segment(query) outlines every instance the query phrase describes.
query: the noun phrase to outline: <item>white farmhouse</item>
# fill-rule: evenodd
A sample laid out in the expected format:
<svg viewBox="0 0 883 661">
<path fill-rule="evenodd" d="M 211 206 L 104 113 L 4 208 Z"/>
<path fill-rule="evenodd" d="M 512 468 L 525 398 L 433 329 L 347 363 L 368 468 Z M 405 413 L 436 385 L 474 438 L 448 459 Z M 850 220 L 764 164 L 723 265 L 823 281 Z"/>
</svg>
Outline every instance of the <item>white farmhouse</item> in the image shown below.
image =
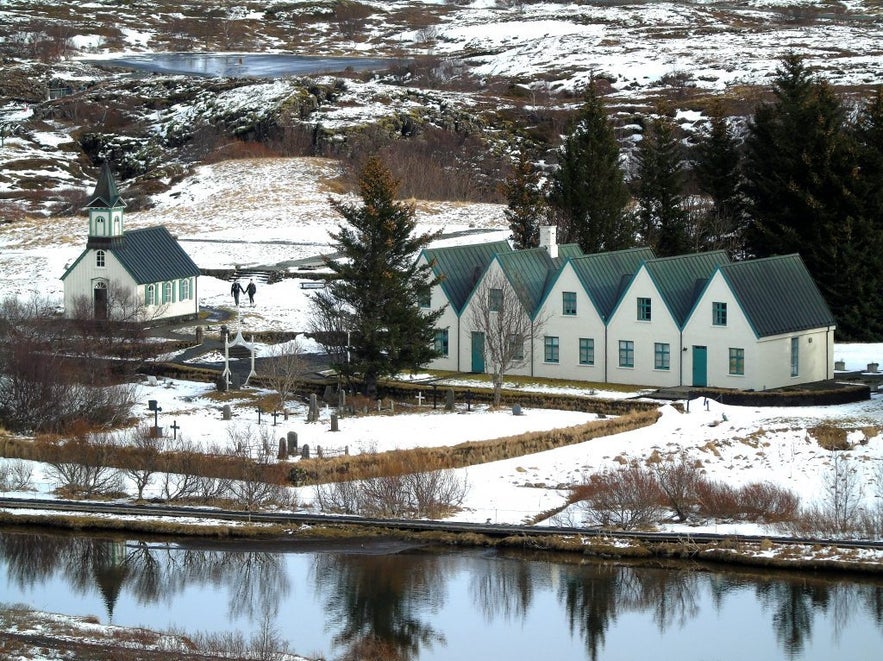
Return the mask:
<svg viewBox="0 0 883 661">
<path fill-rule="evenodd" d="M 64 308 L 66 317 L 86 316 L 98 319 L 135 320 L 155 319 L 195 318 L 198 312 L 198 285 L 199 269 L 166 228 L 161 226 L 125 231 L 124 205 L 109 167 L 105 161 L 94 192 L 88 204 L 88 236 L 86 248 L 61 277 L 64 284 Z"/>
</svg>

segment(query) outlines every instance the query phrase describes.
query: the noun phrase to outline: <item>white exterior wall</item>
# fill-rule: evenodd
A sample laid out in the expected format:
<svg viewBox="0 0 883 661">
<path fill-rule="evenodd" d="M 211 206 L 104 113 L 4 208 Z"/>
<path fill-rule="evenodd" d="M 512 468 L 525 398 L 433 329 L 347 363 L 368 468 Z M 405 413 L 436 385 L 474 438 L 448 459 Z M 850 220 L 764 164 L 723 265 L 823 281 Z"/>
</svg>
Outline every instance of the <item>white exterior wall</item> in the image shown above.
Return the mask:
<svg viewBox="0 0 883 661">
<path fill-rule="evenodd" d="M 692 346 L 707 346 L 707 385 L 711 387 L 750 390 L 763 390 L 833 378 L 833 329 L 824 328 L 758 339 L 733 294 L 720 273 L 716 273 L 695 307 L 684 329 L 684 346 L 689 349 L 684 354 L 684 385 L 692 385 Z M 744 375 L 729 375 L 729 351 L 731 347 L 745 349 Z M 713 321 L 713 302 L 727 303 L 727 326 L 714 326 Z M 799 337 L 798 376 L 791 377 L 791 337 Z"/>
<path fill-rule="evenodd" d="M 92 311 L 95 283 L 99 280 L 103 280 L 111 287 L 123 287 L 132 291 L 132 300 L 137 302 L 137 306 L 143 306 L 145 301 L 145 285 L 137 285 L 116 258 L 111 250 L 105 250 L 105 267 L 96 266 L 96 250 L 90 248 L 64 280 L 64 302 L 65 316 L 72 317 L 76 311 L 77 298 L 85 298 L 88 302 L 88 309 Z M 145 317 L 152 319 L 157 319 L 196 315 L 198 311 L 198 277 L 191 278 L 190 299 L 178 300 L 179 285 L 177 280 L 173 282 L 174 302 L 145 307 Z M 161 300 L 161 291 L 162 283 L 156 283 L 157 301 Z"/>
<path fill-rule="evenodd" d="M 667 387 L 679 385 L 682 353 L 680 333 L 661 296 L 645 268 L 641 267 L 608 321 L 607 338 L 607 381 L 614 383 Z M 619 367 L 619 343 L 620 339 L 634 342 L 634 367 Z M 669 347 L 669 370 L 655 369 L 655 343 L 667 343 Z M 639 321 L 637 317 L 637 301 L 639 297 L 651 299 L 651 321 Z"/>
<path fill-rule="evenodd" d="M 538 320 L 544 321 L 534 341 L 534 374 L 542 377 L 604 382 L 605 332 L 604 325 L 577 275 L 568 263 L 564 268 L 550 291 L 537 316 Z M 594 340 L 594 365 L 581 365 L 579 361 L 579 338 L 589 338 Z M 559 360 L 558 364 L 545 362 L 544 336 L 554 336 L 559 338 Z M 576 292 L 576 315 L 563 315 L 563 292 Z"/>
</svg>

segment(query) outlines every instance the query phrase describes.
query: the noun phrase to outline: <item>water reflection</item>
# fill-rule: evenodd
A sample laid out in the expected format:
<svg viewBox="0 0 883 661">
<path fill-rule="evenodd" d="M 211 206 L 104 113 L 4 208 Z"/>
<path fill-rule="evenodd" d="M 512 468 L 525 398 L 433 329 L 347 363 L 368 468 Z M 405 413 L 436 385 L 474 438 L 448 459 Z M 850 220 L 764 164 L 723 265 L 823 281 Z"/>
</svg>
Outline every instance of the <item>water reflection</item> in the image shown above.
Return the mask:
<svg viewBox="0 0 883 661">
<path fill-rule="evenodd" d="M 675 657 L 683 640 L 700 630 L 718 658 L 740 658 L 740 650 L 715 650 L 716 637 L 731 633 L 732 625 L 753 627 L 745 645 L 767 637 L 760 658 L 820 659 L 833 652 L 848 658 L 851 650 L 876 647 L 883 643 L 883 583 L 871 580 L 858 581 L 808 575 L 709 571 L 707 567 L 652 567 L 604 562 L 567 563 L 559 556 L 531 556 L 475 551 L 437 553 L 392 545 L 290 553 L 263 551 L 249 547 L 187 546 L 148 541 L 0 532 L 0 587 L 0 592 L 31 594 L 60 578 L 73 595 L 98 593 L 110 620 L 124 593 L 147 612 L 172 613 L 187 591 L 203 585 L 222 598 L 228 624 L 241 618 L 254 624 L 271 615 L 287 623 L 303 653 L 317 652 L 343 660 L 382 659 L 396 661 L 454 658 L 485 656 L 509 644 L 517 658 L 520 645 L 542 644 L 549 658 L 602 659 L 610 656 L 631 657 L 621 648 L 636 638 L 631 629 L 638 627 L 662 657 Z M 482 656 L 460 631 L 474 620 L 481 623 L 477 628 L 489 651 Z"/>
</svg>

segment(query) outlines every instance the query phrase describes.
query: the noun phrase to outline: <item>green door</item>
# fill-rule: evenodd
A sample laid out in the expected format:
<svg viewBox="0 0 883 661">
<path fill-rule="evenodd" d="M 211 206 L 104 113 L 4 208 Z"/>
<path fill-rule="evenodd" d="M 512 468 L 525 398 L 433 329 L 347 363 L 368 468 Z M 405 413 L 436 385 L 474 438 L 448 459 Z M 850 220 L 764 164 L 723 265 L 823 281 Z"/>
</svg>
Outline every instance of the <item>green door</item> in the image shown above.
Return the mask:
<svg viewBox="0 0 883 661">
<path fill-rule="evenodd" d="M 472 359 L 472 373 L 484 373 L 485 369 L 485 337 L 484 333 L 478 332 L 472 332 L 472 343 L 471 345 L 472 349 L 471 353 Z"/>
<path fill-rule="evenodd" d="M 695 387 L 703 387 L 707 386 L 707 346 L 693 346 L 692 350 L 692 370 L 693 374 L 692 385 Z"/>
</svg>

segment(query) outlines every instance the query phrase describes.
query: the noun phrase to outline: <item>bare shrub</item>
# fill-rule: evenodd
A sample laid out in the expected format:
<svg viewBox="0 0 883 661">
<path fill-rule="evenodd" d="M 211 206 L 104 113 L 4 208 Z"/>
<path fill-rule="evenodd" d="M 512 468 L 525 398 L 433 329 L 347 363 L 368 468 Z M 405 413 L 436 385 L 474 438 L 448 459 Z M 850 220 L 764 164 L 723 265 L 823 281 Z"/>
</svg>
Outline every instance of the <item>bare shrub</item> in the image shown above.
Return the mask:
<svg viewBox="0 0 883 661">
<path fill-rule="evenodd" d="M 165 500 L 184 500 L 197 497 L 199 493 L 200 458 L 190 442 L 181 435 L 168 451 L 162 455 L 160 467 L 161 475 L 160 493 Z"/>
<path fill-rule="evenodd" d="M 799 499 L 793 492 L 769 482 L 754 482 L 746 485 L 739 490 L 739 500 L 744 517 L 750 520 L 762 520 L 770 523 L 775 522 L 789 521 L 795 517 L 799 508 Z"/>
<path fill-rule="evenodd" d="M 699 466 L 696 461 L 691 461 L 685 453 L 681 453 L 677 459 L 655 464 L 654 470 L 657 482 L 669 505 L 674 511 L 678 521 L 686 521 L 696 501 L 696 487 L 701 478 Z"/>
<path fill-rule="evenodd" d="M 617 527 L 626 530 L 649 526 L 657 521 L 663 512 L 660 503 L 663 496 L 655 476 L 652 472 L 632 463 L 625 468 L 592 474 L 582 485 L 576 487 L 573 496 L 585 513 L 585 518 L 588 523 Z"/>
<path fill-rule="evenodd" d="M 296 340 L 280 345 L 274 345 L 270 350 L 266 361 L 265 376 L 269 384 L 278 394 L 278 410 L 284 410 L 287 402 L 291 397 L 304 376 L 306 365 L 300 345 Z"/>
<path fill-rule="evenodd" d="M 400 474 L 369 478 L 360 482 L 361 500 L 361 509 L 360 513 L 368 516 L 391 517 L 403 517 L 408 510 L 409 501 L 407 497 L 405 476 Z"/>
<path fill-rule="evenodd" d="M 700 513 L 705 516 L 718 519 L 738 519 L 741 514 L 741 508 L 738 490 L 730 485 L 716 481 L 701 480 L 696 486 L 696 496 Z"/>
<path fill-rule="evenodd" d="M 847 456 L 834 452 L 830 468 L 825 480 L 825 508 L 837 532 L 848 532 L 856 527 L 862 493 L 857 467 L 853 465 Z"/>
<path fill-rule="evenodd" d="M 360 487 L 356 481 L 345 481 L 327 484 L 320 484 L 315 486 L 315 500 L 321 512 L 326 512 L 344 514 L 358 514 L 362 512 Z"/>
<path fill-rule="evenodd" d="M 130 448 L 128 454 L 132 459 L 130 465 L 123 469 L 123 473 L 132 479 L 136 487 L 138 500 L 142 500 L 145 488 L 150 484 L 152 477 L 160 468 L 161 463 L 160 458 L 164 445 L 164 439 L 153 434 L 152 430 L 147 424 L 142 424 L 126 434 L 124 441 Z"/>
<path fill-rule="evenodd" d="M 262 427 L 256 437 L 251 427 L 243 429 L 231 428 L 228 432 L 231 447 L 228 451 L 229 456 L 235 459 L 235 474 L 229 484 L 230 491 L 240 504 L 250 511 L 265 505 L 276 504 L 282 500 L 284 487 L 266 481 L 267 472 L 265 468 L 273 462 L 276 454 L 271 432 Z"/>
<path fill-rule="evenodd" d="M 32 482 L 33 469 L 31 465 L 21 460 L 6 460 L 0 464 L 0 491 L 26 491 L 32 488 L 31 482 Z"/>
<path fill-rule="evenodd" d="M 49 465 L 48 474 L 56 484 L 56 489 L 66 494 L 88 497 L 92 496 L 116 494 L 122 492 L 122 482 L 120 472 L 108 464 L 114 445 L 114 440 L 110 435 L 102 434 L 91 439 L 84 433 L 61 446 L 59 457 Z"/>
<path fill-rule="evenodd" d="M 436 470 L 434 471 L 421 471 L 407 474 L 405 478 L 405 485 L 410 501 L 410 508 L 416 517 L 439 518 L 460 506 L 468 492 L 468 483 L 464 477 L 460 478 L 453 470 Z"/>
</svg>

